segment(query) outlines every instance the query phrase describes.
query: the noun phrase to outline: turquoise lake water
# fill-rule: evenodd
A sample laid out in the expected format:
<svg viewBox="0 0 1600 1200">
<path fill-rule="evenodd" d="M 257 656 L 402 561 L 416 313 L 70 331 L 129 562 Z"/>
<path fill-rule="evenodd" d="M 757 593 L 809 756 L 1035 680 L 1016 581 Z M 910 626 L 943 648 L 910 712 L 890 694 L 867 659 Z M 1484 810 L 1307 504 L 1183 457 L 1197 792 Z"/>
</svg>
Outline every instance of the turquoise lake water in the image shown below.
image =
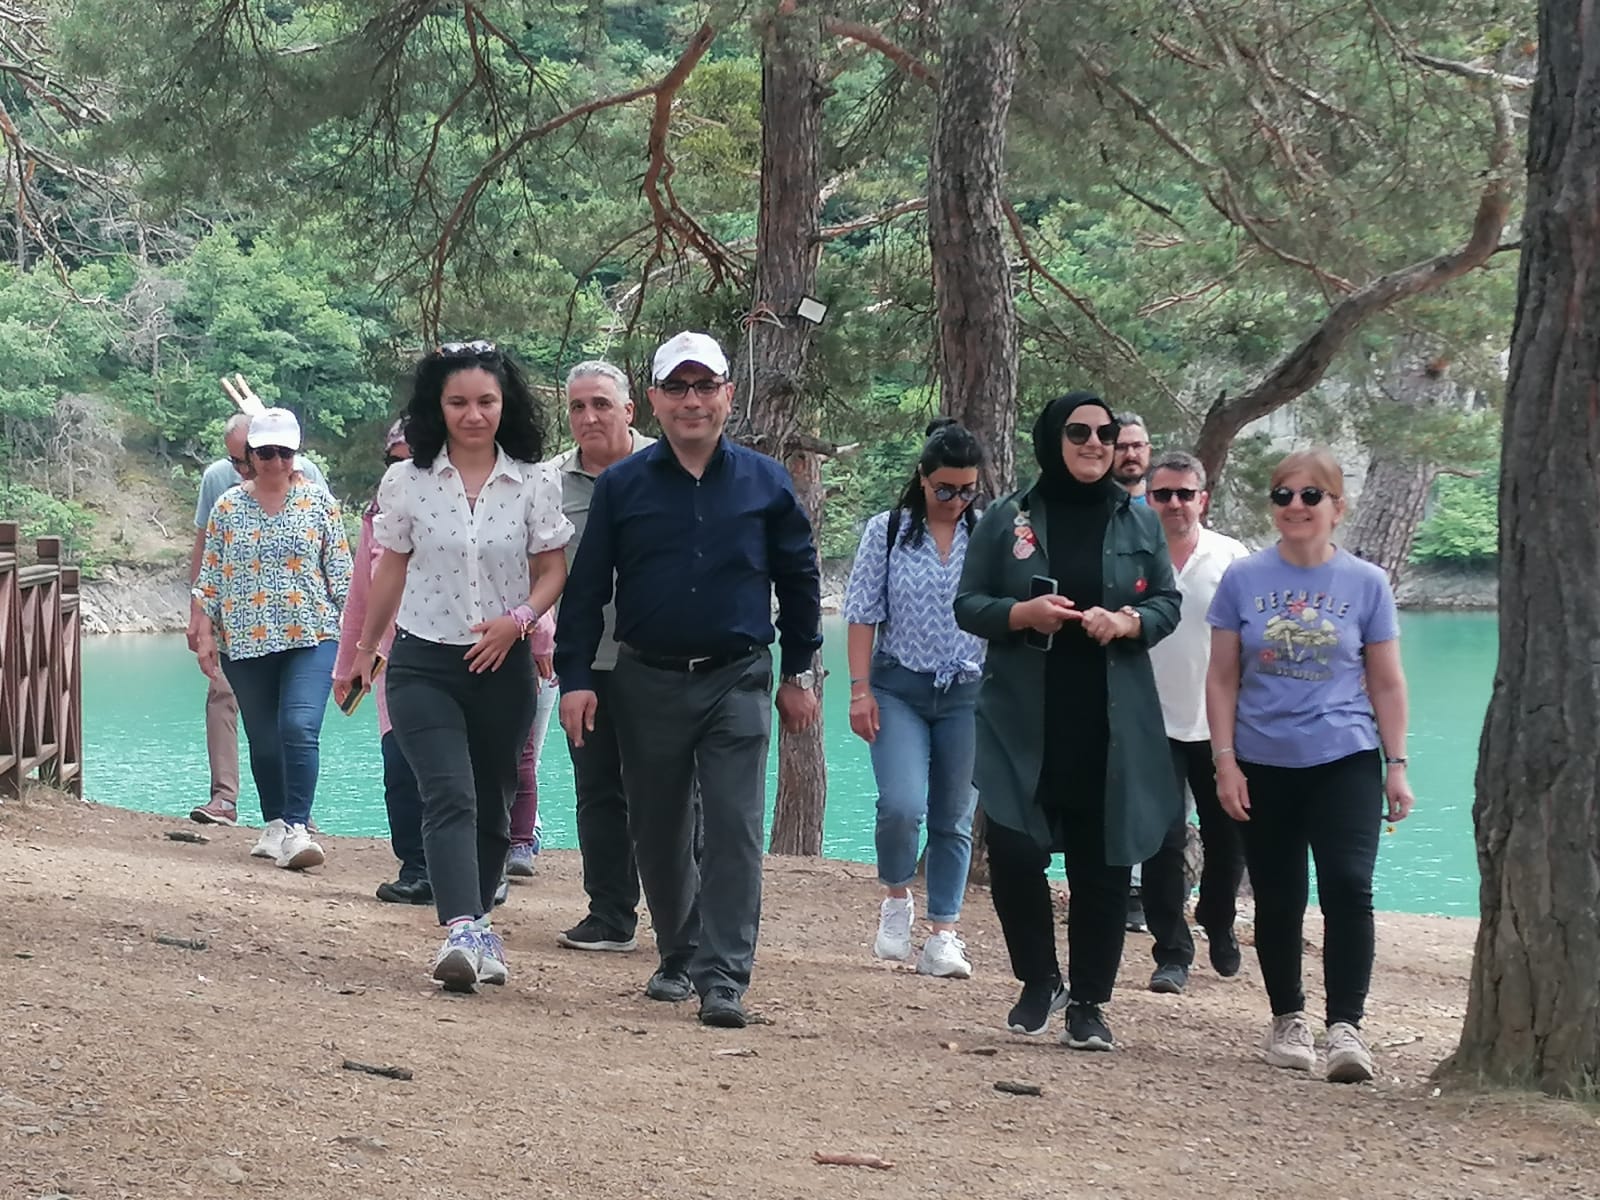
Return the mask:
<svg viewBox="0 0 1600 1200">
<path fill-rule="evenodd" d="M 1411 696 L 1410 770 L 1418 802 L 1415 814 L 1383 840 L 1378 871 L 1378 907 L 1392 911 L 1465 915 L 1477 913 L 1478 879 L 1471 816 L 1478 739 L 1495 668 L 1496 624 L 1493 614 L 1403 614 L 1402 647 Z M 205 683 L 180 635 L 128 635 L 84 640 L 85 795 L 100 802 L 181 817 L 206 798 L 208 775 L 203 733 Z M 387 836 L 374 705 L 367 704 L 350 719 L 330 705 L 322 737 L 322 771 L 315 811 L 318 824 L 332 834 Z M 830 857 L 872 862 L 875 789 L 866 747 L 848 731 L 848 688 L 830 686 L 825 702 L 829 787 L 824 849 Z M 545 843 L 554 848 L 575 848 L 571 766 L 560 730 L 553 721 L 539 772 Z M 835 618 L 827 622 L 826 664 L 838 684 L 846 680 L 844 625 Z M 260 814 L 246 767 L 240 809 L 255 824 Z"/>
</svg>

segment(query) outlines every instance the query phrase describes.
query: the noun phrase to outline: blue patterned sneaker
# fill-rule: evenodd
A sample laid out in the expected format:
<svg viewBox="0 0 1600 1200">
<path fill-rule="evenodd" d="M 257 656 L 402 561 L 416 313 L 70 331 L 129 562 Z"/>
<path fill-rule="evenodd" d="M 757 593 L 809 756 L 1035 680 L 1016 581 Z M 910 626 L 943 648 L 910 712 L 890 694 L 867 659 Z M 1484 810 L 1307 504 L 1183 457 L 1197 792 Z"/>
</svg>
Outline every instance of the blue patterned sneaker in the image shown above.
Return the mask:
<svg viewBox="0 0 1600 1200">
<path fill-rule="evenodd" d="M 447 937 L 436 956 L 431 978 L 442 984 L 446 991 L 470 993 L 476 992 L 483 969 L 484 949 L 484 938 L 476 922 L 461 921 L 451 926 Z"/>
<path fill-rule="evenodd" d="M 478 970 L 478 980 L 479 984 L 503 985 L 507 982 L 509 973 L 502 939 L 488 926 L 488 918 L 482 918 L 480 932 L 481 944 L 481 958 Z"/>
<path fill-rule="evenodd" d="M 539 847 L 534 843 L 524 843 L 511 846 L 505 873 L 512 877 L 533 877 L 536 873 L 536 860 Z"/>
</svg>

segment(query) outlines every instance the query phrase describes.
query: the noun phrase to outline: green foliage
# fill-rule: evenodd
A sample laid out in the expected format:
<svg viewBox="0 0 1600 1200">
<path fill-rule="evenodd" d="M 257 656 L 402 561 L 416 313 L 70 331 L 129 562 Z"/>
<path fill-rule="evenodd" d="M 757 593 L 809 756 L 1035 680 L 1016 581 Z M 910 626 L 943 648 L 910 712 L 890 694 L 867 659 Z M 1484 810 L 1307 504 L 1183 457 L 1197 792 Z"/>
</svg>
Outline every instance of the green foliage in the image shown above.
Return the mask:
<svg viewBox="0 0 1600 1200">
<path fill-rule="evenodd" d="M 29 485 L 18 483 L 2 483 L 0 487 L 0 517 L 18 522 L 20 538 L 29 545 L 35 537 L 60 536 L 67 554 L 88 574 L 93 575 L 96 563 L 85 552 L 94 522 L 93 515 L 78 503 L 63 500 Z"/>
<path fill-rule="evenodd" d="M 1498 533 L 1497 504 L 1498 468 L 1488 470 L 1478 477 L 1441 476 L 1435 487 L 1432 512 L 1418 529 L 1411 557 L 1411 562 L 1462 567 L 1485 567 L 1493 564 L 1498 558 Z"/>
</svg>

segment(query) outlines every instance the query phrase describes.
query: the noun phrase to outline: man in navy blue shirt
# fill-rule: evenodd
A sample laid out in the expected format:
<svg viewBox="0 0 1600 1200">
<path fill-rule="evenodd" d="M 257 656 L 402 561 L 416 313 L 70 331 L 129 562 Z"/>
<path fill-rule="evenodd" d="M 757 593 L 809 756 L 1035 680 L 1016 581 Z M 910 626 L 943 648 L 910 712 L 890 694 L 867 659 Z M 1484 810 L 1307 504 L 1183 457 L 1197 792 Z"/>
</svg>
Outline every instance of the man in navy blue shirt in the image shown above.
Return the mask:
<svg viewBox="0 0 1600 1200">
<path fill-rule="evenodd" d="M 576 554 L 558 617 L 555 665 L 562 687 L 560 722 L 575 746 L 593 729 L 598 700 L 589 672 L 603 629 L 603 608 L 614 596 L 619 657 L 608 693 L 618 738 L 639 876 L 652 914 L 660 963 L 645 988 L 651 999 L 679 1001 L 698 991 L 702 1023 L 737 1028 L 747 1024 L 741 998 L 749 983 L 760 918 L 762 837 L 772 684 L 773 596 L 777 598 L 781 675 L 776 701 L 785 729 L 802 730 L 818 718 L 813 668 L 820 645 L 820 576 L 810 524 L 782 464 L 723 437 L 734 394 L 726 355 L 709 335 L 682 332 L 661 346 L 654 355 L 649 398 L 664 435 L 660 442 L 610 467 L 596 481 L 585 536 Z M 704 827 L 701 863 L 695 862 L 693 790 L 697 779 Z"/>
</svg>

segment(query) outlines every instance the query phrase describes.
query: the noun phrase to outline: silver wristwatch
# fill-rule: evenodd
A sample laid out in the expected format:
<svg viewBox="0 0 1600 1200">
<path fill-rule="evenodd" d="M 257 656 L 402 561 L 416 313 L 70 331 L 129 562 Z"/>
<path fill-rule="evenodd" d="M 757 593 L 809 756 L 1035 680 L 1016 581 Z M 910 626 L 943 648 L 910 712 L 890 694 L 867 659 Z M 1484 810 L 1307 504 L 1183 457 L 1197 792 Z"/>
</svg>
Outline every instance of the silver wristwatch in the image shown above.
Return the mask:
<svg viewBox="0 0 1600 1200">
<path fill-rule="evenodd" d="M 815 673 L 811 668 L 794 675 L 781 676 L 781 684 L 795 686 L 808 691 L 812 690 L 815 684 Z"/>
</svg>

